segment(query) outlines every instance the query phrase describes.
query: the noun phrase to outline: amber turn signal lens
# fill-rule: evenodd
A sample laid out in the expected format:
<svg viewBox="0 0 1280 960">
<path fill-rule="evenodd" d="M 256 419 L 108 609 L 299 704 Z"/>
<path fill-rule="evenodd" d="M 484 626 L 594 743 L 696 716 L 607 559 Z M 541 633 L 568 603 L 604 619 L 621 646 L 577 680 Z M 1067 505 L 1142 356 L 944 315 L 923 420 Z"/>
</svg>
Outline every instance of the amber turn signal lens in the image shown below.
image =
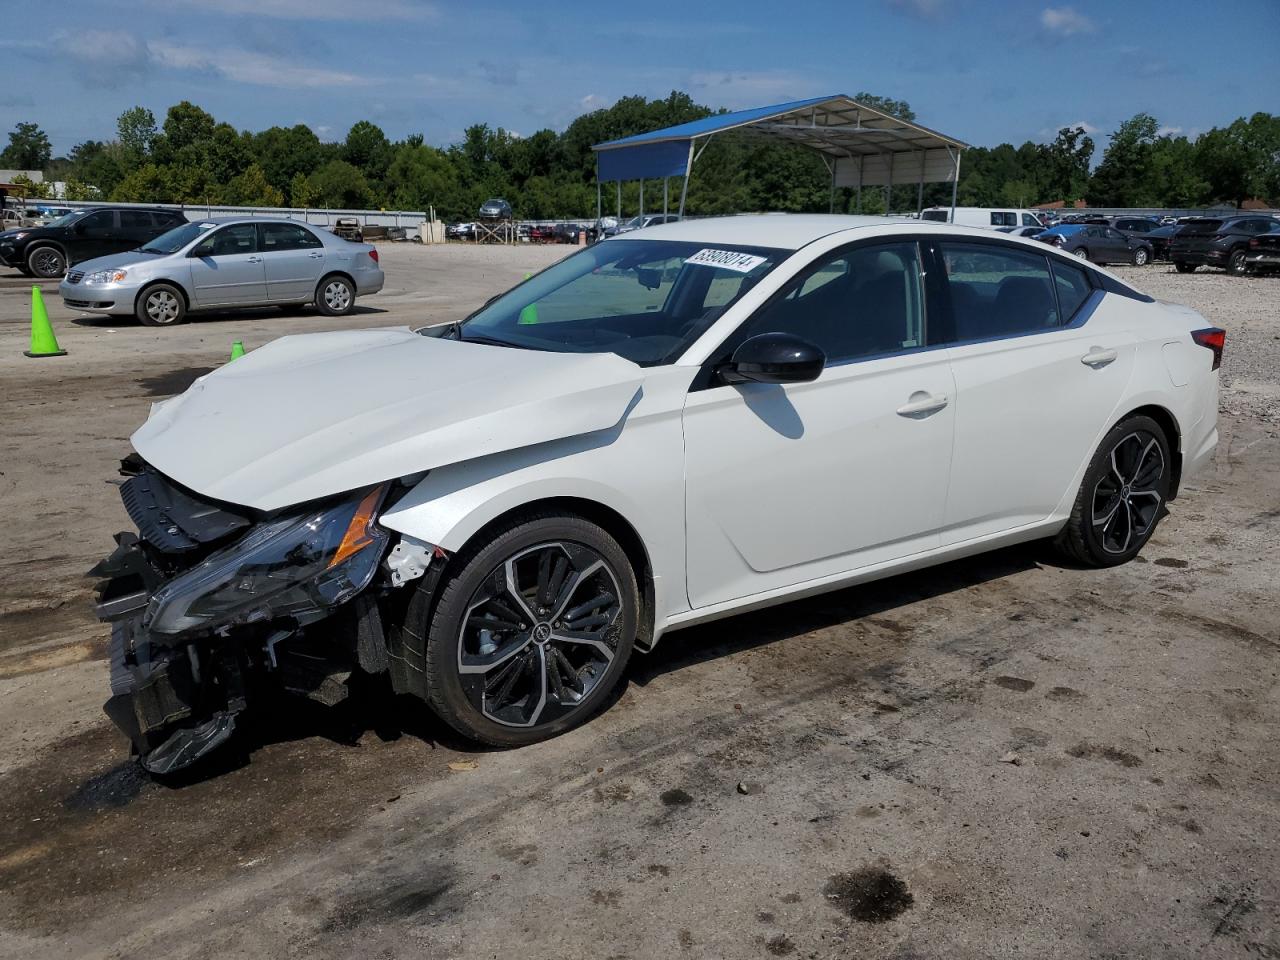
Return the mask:
<svg viewBox="0 0 1280 960">
<path fill-rule="evenodd" d="M 328 569 L 335 567 L 360 550 L 374 542 L 374 538 L 370 531 L 375 519 L 375 512 L 385 490 L 385 484 L 371 489 L 359 502 L 334 556 L 328 565 Z"/>
</svg>

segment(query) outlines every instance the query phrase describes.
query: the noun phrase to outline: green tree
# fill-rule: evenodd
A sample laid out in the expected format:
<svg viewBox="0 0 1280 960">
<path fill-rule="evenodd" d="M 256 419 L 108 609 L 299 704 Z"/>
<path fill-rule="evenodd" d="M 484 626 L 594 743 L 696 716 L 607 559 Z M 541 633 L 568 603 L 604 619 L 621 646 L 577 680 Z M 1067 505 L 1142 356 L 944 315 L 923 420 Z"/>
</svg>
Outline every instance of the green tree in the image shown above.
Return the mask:
<svg viewBox="0 0 1280 960">
<path fill-rule="evenodd" d="M 18 187 L 21 195 L 28 199 L 48 199 L 52 194 L 51 184 L 43 181 L 35 182 L 25 174 L 18 174 L 13 179 L 14 185 Z"/>
<path fill-rule="evenodd" d="M 1157 119 L 1146 113 L 1140 113 L 1121 124 L 1112 135 L 1101 162 L 1091 178 L 1088 189 L 1088 200 L 1091 205 L 1105 207 L 1135 207 L 1155 204 L 1157 191 L 1152 181 L 1154 147 L 1159 126 Z"/>
<path fill-rule="evenodd" d="M 131 172 L 117 183 L 109 195 L 111 200 L 119 202 L 175 202 L 178 198 L 173 195 L 170 179 L 165 170 L 153 163 L 148 163 Z"/>
<path fill-rule="evenodd" d="M 293 176 L 289 186 L 289 201 L 293 207 L 302 208 L 311 207 L 315 202 L 315 192 L 308 177 L 299 171 Z"/>
<path fill-rule="evenodd" d="M 283 192 L 269 182 L 262 168 L 256 164 L 251 164 L 248 168 L 228 182 L 222 193 L 224 203 L 235 205 L 273 207 L 284 207 L 285 200 Z"/>
<path fill-rule="evenodd" d="M 1081 126 L 1071 128 L 1061 128 L 1052 144 L 1044 145 L 1041 155 L 1042 175 L 1042 195 L 1039 200 L 1061 200 L 1068 203 L 1084 196 L 1089 177 L 1089 168 L 1096 145 Z"/>
<path fill-rule="evenodd" d="M 9 144 L 0 154 L 0 166 L 8 169 L 37 170 L 42 171 L 51 158 L 51 146 L 47 134 L 34 122 L 19 122 L 9 134 Z"/>
<path fill-rule="evenodd" d="M 325 162 L 325 152 L 316 134 L 307 125 L 300 124 L 287 128 L 276 126 L 252 135 L 249 147 L 256 163 L 261 166 L 269 182 L 280 189 L 290 187 L 297 175 L 308 176 Z"/>
<path fill-rule="evenodd" d="M 316 205 L 328 208 L 362 209 L 370 206 L 373 201 L 373 194 L 363 173 L 355 166 L 343 160 L 331 160 L 308 178 L 314 194 Z"/>
<path fill-rule="evenodd" d="M 457 175 L 445 152 L 426 146 L 405 146 L 398 148 L 385 176 L 389 204 L 400 209 L 424 210 L 433 205 L 441 216 L 452 218 L 467 215 L 461 207 L 463 200 Z"/>
<path fill-rule="evenodd" d="M 865 92 L 858 92 L 853 99 L 868 106 L 907 121 L 914 121 L 917 117 L 908 102 Z"/>
<path fill-rule="evenodd" d="M 366 177 L 380 181 L 385 175 L 387 167 L 390 161 L 391 145 L 381 128 L 371 122 L 361 120 L 351 127 L 343 144 L 342 159 L 361 170 Z"/>
<path fill-rule="evenodd" d="M 154 114 L 148 109 L 138 106 L 123 112 L 117 119 L 117 137 L 124 156 L 129 162 L 129 170 L 141 165 L 150 154 L 159 134 Z"/>
</svg>

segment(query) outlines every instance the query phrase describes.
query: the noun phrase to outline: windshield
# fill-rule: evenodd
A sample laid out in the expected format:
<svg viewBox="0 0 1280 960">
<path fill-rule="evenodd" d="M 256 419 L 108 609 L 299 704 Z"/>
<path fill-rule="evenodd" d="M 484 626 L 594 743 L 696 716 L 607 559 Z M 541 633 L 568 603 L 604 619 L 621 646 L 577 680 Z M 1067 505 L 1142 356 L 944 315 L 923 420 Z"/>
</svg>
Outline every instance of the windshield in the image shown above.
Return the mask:
<svg viewBox="0 0 1280 960">
<path fill-rule="evenodd" d="M 87 211 L 72 211 L 74 212 L 65 213 L 46 223 L 45 226 L 50 227 L 62 227 L 67 225 Z"/>
<path fill-rule="evenodd" d="M 141 248 L 142 252 L 165 254 L 174 254 L 208 231 L 214 228 L 217 224 L 206 222 L 191 222 L 182 225 L 166 232 L 153 239 Z"/>
<path fill-rule="evenodd" d="M 611 352 L 644 366 L 673 362 L 723 312 L 789 255 L 789 251 L 741 246 L 710 246 L 693 242 L 630 240 L 602 241 L 562 261 L 486 305 L 450 333 L 459 339 L 556 352 L 604 353 Z"/>
</svg>

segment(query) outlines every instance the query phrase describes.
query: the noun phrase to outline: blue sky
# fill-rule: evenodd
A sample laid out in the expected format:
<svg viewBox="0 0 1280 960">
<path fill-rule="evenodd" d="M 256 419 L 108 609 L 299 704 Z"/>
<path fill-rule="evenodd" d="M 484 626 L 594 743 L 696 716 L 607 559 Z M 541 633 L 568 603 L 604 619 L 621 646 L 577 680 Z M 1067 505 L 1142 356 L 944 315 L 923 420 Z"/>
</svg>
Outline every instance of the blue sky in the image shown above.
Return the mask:
<svg viewBox="0 0 1280 960">
<path fill-rule="evenodd" d="M 1234 0 L 1230 8 L 1202 0 L 870 0 L 825 3 L 740 1 L 711 4 L 649 0 L 642 4 L 385 0 L 60 0 L 57 17 L 23 0 L 0 38 L 0 131 L 33 119 L 49 133 L 57 154 L 82 140 L 110 138 L 118 113 L 138 103 L 157 113 L 186 98 L 241 129 L 306 123 L 324 139 L 341 139 L 353 121 L 371 118 L 395 140 L 416 131 L 440 146 L 456 141 L 469 123 L 484 122 L 526 134 L 545 126 L 560 130 L 577 115 L 636 92 L 653 98 L 681 88 L 709 106 L 738 108 L 818 95 L 869 91 L 908 100 L 923 123 L 976 145 L 1051 139 L 1060 126 L 1082 123 L 1101 143 L 1118 122 L 1141 110 L 1154 114 L 1165 127 L 1191 135 L 1259 110 L 1280 111 L 1280 71 L 1274 67 L 1274 46 L 1280 38 L 1280 0 Z M 1244 54 L 1251 37 L 1259 41 L 1255 57 Z"/>
</svg>

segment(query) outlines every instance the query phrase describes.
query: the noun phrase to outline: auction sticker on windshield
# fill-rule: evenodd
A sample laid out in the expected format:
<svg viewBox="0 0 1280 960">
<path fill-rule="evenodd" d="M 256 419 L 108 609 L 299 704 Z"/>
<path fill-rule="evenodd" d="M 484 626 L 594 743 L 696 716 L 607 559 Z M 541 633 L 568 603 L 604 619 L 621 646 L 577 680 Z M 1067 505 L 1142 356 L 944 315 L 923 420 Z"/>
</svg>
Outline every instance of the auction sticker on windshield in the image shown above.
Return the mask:
<svg viewBox="0 0 1280 960">
<path fill-rule="evenodd" d="M 767 258 L 733 251 L 704 248 L 685 260 L 686 264 L 711 266 L 743 273 L 748 273 L 760 265 L 766 262 Z"/>
</svg>

